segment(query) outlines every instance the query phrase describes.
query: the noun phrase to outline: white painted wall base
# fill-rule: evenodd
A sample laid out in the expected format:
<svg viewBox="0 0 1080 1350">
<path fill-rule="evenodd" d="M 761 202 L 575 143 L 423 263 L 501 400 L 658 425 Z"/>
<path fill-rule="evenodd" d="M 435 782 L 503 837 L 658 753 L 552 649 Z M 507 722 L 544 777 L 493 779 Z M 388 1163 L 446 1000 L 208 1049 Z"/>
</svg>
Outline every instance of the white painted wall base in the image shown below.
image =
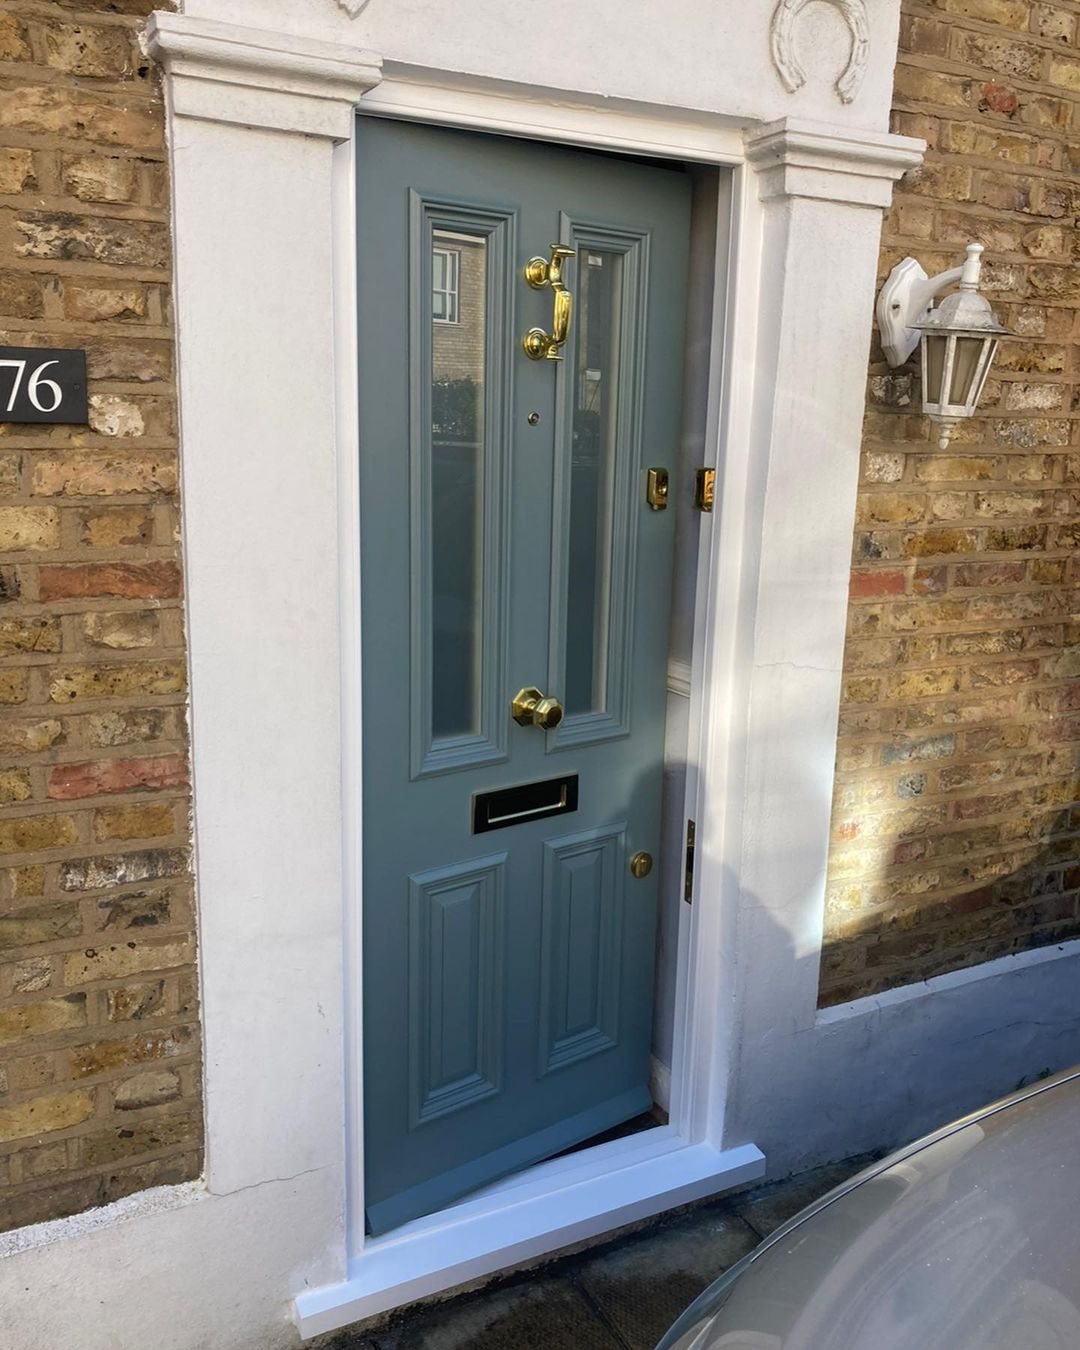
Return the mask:
<svg viewBox="0 0 1080 1350">
<path fill-rule="evenodd" d="M 291 1316 L 291 1298 L 297 1290 L 341 1277 L 340 1248 L 325 1217 L 341 1210 L 342 1173 L 325 1169 L 289 1179 L 267 1182 L 226 1195 L 213 1195 L 194 1185 L 157 1189 L 74 1218 L 34 1226 L 0 1237 L 0 1342 L 6 1350 L 259 1350 L 292 1350 L 300 1340 Z"/>
<path fill-rule="evenodd" d="M 768 1154 L 770 1176 L 784 1176 L 808 1166 L 880 1147 L 895 1148 L 1048 1072 L 1059 1072 L 1080 1062 L 1080 939 L 1069 943 L 999 960 L 816 1013 L 812 1023 L 787 1037 L 780 1028 L 762 1028 L 744 1043 L 731 1108 L 733 1130 L 752 1121 L 755 1139 Z"/>
</svg>

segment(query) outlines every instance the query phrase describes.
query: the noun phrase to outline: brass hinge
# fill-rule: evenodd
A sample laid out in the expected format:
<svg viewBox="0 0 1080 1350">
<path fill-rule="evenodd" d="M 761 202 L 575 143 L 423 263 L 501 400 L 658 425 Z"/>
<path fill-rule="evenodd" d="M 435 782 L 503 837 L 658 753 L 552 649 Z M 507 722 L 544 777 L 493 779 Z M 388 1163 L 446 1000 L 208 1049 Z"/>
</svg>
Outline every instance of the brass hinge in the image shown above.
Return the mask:
<svg viewBox="0 0 1080 1350">
<path fill-rule="evenodd" d="M 711 513 L 714 508 L 716 471 L 712 468 L 697 469 L 695 481 L 694 505 L 700 512 Z"/>
<path fill-rule="evenodd" d="M 686 833 L 684 888 L 683 898 L 686 903 L 692 904 L 693 898 L 694 865 L 696 828 L 694 820 L 688 818 Z"/>
</svg>

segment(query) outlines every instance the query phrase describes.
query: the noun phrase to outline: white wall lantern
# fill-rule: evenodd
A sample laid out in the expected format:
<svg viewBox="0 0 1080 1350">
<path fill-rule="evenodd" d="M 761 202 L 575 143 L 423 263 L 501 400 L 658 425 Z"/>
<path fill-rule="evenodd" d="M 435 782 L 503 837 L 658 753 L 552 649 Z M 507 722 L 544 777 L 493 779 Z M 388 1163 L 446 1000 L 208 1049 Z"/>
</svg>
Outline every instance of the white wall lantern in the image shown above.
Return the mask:
<svg viewBox="0 0 1080 1350">
<path fill-rule="evenodd" d="M 908 257 L 894 267 L 878 296 L 877 317 L 884 353 L 891 366 L 902 365 L 921 341 L 922 410 L 939 428 L 938 446 L 945 450 L 956 422 L 973 416 L 1001 336 L 1010 331 L 998 324 L 987 299 L 978 292 L 983 244 L 970 243 L 964 265 L 929 278 L 917 260 Z M 945 287 L 959 281 L 961 287 L 934 308 L 932 299 Z"/>
</svg>

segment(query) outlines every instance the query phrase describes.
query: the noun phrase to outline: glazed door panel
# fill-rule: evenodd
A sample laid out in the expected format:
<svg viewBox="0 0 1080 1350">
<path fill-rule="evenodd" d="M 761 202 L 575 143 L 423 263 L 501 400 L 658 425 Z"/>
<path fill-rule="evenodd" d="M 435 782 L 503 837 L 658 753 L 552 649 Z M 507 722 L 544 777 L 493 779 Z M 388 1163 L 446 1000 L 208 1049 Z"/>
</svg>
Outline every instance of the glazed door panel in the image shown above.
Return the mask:
<svg viewBox="0 0 1080 1350">
<path fill-rule="evenodd" d="M 364 118 L 358 136 L 360 474 L 362 575 L 365 1189 L 369 1229 L 382 1232 L 647 1109 L 657 873 L 633 877 L 630 856 L 658 848 L 674 510 L 652 511 L 644 499 L 647 466 L 673 467 L 677 447 L 690 186 L 682 172 L 564 148 Z M 529 328 L 558 332 L 556 287 L 527 285 L 524 264 L 557 244 L 574 252 L 561 265 L 571 313 L 559 359 L 529 359 L 521 339 Z M 561 722 L 542 704 L 550 729 L 511 716 L 514 695 L 530 686 L 563 706 Z M 475 799 L 504 788 L 555 783 L 492 803 L 479 827 Z"/>
</svg>

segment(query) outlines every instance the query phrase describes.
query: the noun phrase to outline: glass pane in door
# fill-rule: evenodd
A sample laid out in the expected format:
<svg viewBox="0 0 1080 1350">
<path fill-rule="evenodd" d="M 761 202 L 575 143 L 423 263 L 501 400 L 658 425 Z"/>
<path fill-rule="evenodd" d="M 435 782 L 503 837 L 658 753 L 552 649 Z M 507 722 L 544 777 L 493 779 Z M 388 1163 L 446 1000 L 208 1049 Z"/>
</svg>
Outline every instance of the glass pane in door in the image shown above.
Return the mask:
<svg viewBox="0 0 1080 1350">
<path fill-rule="evenodd" d="M 624 253 L 585 247 L 579 253 L 573 402 L 567 573 L 565 707 L 568 715 L 606 711 L 607 701 L 612 549 L 615 496 L 619 352 Z"/>
<path fill-rule="evenodd" d="M 432 308 L 431 361 L 431 679 L 432 739 L 437 740 L 478 733 L 480 721 L 484 487 L 485 334 L 487 238 L 483 235 L 434 227 L 431 237 Z"/>
</svg>

